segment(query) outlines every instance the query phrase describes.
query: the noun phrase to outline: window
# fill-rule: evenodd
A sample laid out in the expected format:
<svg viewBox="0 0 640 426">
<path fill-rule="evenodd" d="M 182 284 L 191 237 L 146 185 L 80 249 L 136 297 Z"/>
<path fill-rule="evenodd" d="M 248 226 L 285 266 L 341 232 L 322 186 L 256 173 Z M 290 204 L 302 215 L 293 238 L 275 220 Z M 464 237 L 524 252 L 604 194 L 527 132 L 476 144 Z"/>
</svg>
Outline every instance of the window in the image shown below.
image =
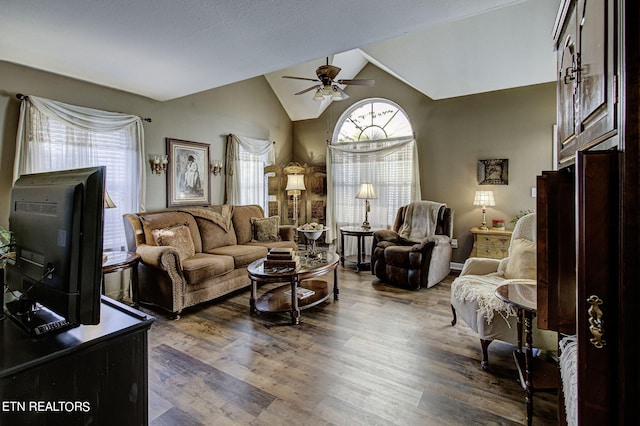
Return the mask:
<svg viewBox="0 0 640 426">
<path fill-rule="evenodd" d="M 406 114 L 396 103 L 383 99 L 367 99 L 354 105 L 344 113 L 337 123 L 329 151 L 331 167 L 329 169 L 332 195 L 327 202 L 334 204 L 331 208 L 336 229 L 341 226 L 362 224 L 365 214 L 365 201 L 355 198 L 361 183 L 372 183 L 377 197 L 370 202 L 371 210 L 368 215 L 372 227 L 385 228 L 392 225 L 399 207 L 420 198 L 419 181 L 416 150 L 412 127 Z"/>
<path fill-rule="evenodd" d="M 265 187 L 265 178 L 264 169 L 266 164 L 262 156 L 253 154 L 246 150 L 240 145 L 238 150 L 239 164 L 238 172 L 239 176 L 239 184 L 242 189 L 240 194 L 239 205 L 256 204 L 260 205 L 267 211 L 267 207 Z"/>
<path fill-rule="evenodd" d="M 239 205 L 256 204 L 262 206 L 266 215 L 268 211 L 267 186 L 267 181 L 264 168 L 275 163 L 275 150 L 271 141 L 261 140 L 235 135 L 229 135 L 227 143 L 227 164 L 226 189 L 227 193 L 226 202 L 233 205 Z"/>
<path fill-rule="evenodd" d="M 105 119 L 101 114 L 114 115 L 111 113 L 67 105 L 40 98 L 29 97 L 21 112 L 24 124 L 20 136 L 19 150 L 16 154 L 19 166 L 15 174 L 16 179 L 20 174 L 79 168 L 101 165 L 106 166 L 106 176 L 105 189 L 117 207 L 104 210 L 104 237 L 103 246 L 105 250 L 121 250 L 127 246 L 121 214 L 143 210 L 141 184 L 142 167 L 141 154 L 141 121 L 138 117 L 116 114 L 118 121 L 113 130 L 108 129 L 92 130 L 86 127 L 98 116 L 84 115 L 85 125 L 81 127 L 75 125 L 65 117 L 61 108 L 68 107 L 72 110 L 93 113 Z M 61 112 L 59 116 L 53 112 Z"/>
</svg>

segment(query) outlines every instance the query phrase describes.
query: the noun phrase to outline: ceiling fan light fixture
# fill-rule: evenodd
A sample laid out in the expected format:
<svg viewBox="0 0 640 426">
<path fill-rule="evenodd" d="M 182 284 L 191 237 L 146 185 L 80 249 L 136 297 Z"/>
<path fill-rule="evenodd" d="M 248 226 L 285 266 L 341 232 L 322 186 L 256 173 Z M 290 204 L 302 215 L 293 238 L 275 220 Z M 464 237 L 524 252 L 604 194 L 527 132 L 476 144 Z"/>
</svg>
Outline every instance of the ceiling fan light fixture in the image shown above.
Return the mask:
<svg viewBox="0 0 640 426">
<path fill-rule="evenodd" d="M 348 99 L 350 97 L 338 86 L 333 84 L 332 89 L 332 94 L 331 99 L 335 101 L 339 101 Z"/>
<path fill-rule="evenodd" d="M 323 90 L 320 88 L 318 88 L 315 93 L 313 97 L 313 100 L 317 101 L 321 101 L 324 100 L 325 96 L 324 98 Z"/>
</svg>

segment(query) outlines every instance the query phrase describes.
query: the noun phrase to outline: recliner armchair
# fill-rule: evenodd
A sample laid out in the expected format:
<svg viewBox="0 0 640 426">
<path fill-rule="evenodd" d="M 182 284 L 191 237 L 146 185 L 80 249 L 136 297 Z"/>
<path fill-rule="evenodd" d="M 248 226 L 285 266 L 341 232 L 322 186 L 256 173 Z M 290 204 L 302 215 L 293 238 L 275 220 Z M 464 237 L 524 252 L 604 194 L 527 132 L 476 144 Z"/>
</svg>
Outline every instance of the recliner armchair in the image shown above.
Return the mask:
<svg viewBox="0 0 640 426">
<path fill-rule="evenodd" d="M 507 304 L 495 295 L 498 286 L 512 282 L 520 282 L 536 284 L 536 213 L 531 213 L 518 220 L 512 234 L 508 257 L 501 260 L 475 257 L 467 259 L 459 276 L 451 284 L 451 306 L 453 317 L 451 324 L 456 325 L 458 317 L 480 336 L 482 355 L 481 367 L 486 370 L 489 366 L 488 355 L 488 346 L 494 339 L 516 345 L 518 341 L 518 328 L 516 308 Z M 533 329 L 533 338 L 534 346 L 540 349 L 557 350 L 557 333 L 538 329 L 534 320 Z"/>
<path fill-rule="evenodd" d="M 383 230 L 374 232 L 371 255 L 371 270 L 382 282 L 414 290 L 431 287 L 441 281 L 449 274 L 452 250 L 451 245 L 451 240 L 453 233 L 453 211 L 444 204 L 430 201 L 419 201 L 400 207 L 397 213 L 392 230 Z"/>
</svg>

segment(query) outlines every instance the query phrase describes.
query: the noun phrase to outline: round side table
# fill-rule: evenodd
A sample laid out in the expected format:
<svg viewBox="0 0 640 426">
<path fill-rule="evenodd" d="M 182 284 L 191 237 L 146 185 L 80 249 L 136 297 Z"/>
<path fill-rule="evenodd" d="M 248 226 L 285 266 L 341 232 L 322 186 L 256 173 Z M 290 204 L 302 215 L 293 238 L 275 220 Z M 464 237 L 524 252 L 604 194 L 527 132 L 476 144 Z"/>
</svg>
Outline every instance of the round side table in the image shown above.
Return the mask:
<svg viewBox="0 0 640 426">
<path fill-rule="evenodd" d="M 102 293 L 104 294 L 105 290 L 104 281 L 104 275 L 111 273 L 123 271 L 131 268 L 131 290 L 132 306 L 137 307 L 138 305 L 138 263 L 141 259 L 140 255 L 134 252 L 122 251 L 112 251 L 110 252 L 105 252 L 106 260 L 103 261 L 102 269 L 103 279 Z"/>
<path fill-rule="evenodd" d="M 350 261 L 352 256 L 346 257 L 344 254 L 344 236 L 355 236 L 357 239 L 357 256 L 355 260 L 356 268 L 358 271 L 367 269 L 370 265 L 370 264 L 365 253 L 365 237 L 372 236 L 374 232 L 381 229 L 365 229 L 360 226 L 344 226 L 340 228 L 341 244 L 340 257 L 341 265 L 344 266 L 345 260 Z"/>
</svg>

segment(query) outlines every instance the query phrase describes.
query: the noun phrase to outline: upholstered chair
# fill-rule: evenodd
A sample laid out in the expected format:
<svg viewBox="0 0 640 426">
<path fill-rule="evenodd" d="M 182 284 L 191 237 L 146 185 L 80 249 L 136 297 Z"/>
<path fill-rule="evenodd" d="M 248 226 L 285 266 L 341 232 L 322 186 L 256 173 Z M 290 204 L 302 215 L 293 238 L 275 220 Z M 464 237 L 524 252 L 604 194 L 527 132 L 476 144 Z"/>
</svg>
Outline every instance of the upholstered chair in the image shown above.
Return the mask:
<svg viewBox="0 0 640 426">
<path fill-rule="evenodd" d="M 452 282 L 451 289 L 452 326 L 460 318 L 480 336 L 482 355 L 481 367 L 486 370 L 489 366 L 488 355 L 488 346 L 494 339 L 515 345 L 518 340 L 517 308 L 507 304 L 494 294 L 498 286 L 511 282 L 536 283 L 536 213 L 531 213 L 519 219 L 512 234 L 508 257 L 501 260 L 475 257 L 467 259 L 459 276 Z M 546 330 L 538 330 L 534 320 L 533 335 L 534 346 L 539 349 L 557 350 L 557 334 Z"/>
<path fill-rule="evenodd" d="M 452 250 L 451 241 L 453 231 L 453 210 L 442 203 L 430 201 L 417 201 L 401 207 L 398 211 L 392 229 L 374 232 L 372 245 L 371 264 L 371 271 L 383 282 L 405 288 L 414 290 L 431 287 L 441 281 L 449 274 Z"/>
</svg>

